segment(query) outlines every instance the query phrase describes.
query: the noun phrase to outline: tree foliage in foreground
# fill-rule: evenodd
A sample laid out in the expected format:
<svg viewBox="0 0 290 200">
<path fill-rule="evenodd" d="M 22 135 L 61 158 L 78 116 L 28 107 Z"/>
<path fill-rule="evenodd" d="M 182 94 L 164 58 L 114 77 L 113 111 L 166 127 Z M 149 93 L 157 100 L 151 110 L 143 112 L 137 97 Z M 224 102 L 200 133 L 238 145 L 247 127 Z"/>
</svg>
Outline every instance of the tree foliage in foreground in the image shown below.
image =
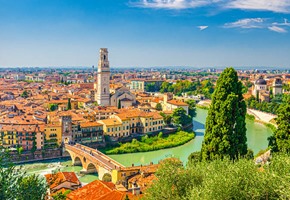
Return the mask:
<svg viewBox="0 0 290 200">
<path fill-rule="evenodd" d="M 246 106 L 242 93 L 242 83 L 238 80 L 238 76 L 236 71 L 232 68 L 226 68 L 221 74 L 217 82 L 216 88 L 213 94 L 212 99 L 211 105 L 209 109 L 208 114 L 206 121 L 205 134 L 201 152 L 202 152 L 202 159 L 206 160 L 220 158 L 224 156 L 230 156 L 231 159 L 235 159 L 246 154 L 247 152 L 246 123 L 245 124 Z"/>
<path fill-rule="evenodd" d="M 280 106 L 277 112 L 278 112 L 278 116 L 276 120 L 278 127 L 275 131 L 273 136 L 269 138 L 269 145 L 272 149 L 274 151 L 286 152 L 290 152 L 290 95 L 283 97 L 283 102 Z"/>
<path fill-rule="evenodd" d="M 223 160 L 219 159 L 209 162 L 208 161 L 196 162 L 184 167 L 181 162 L 175 159 L 164 160 L 156 174 L 157 178 L 149 188 L 145 191 L 144 200 L 161 200 L 165 199 L 170 200 L 199 200 L 197 199 L 206 200 L 235 199 L 290 199 L 290 175 L 289 177 L 290 169 L 290 159 L 289 155 L 281 154 L 279 155 L 274 155 L 269 165 L 264 165 L 263 168 L 254 164 L 252 160 L 242 158 L 233 162 L 231 159 L 225 158 Z"/>
<path fill-rule="evenodd" d="M 20 200 L 35 199 L 39 200 L 44 199 L 46 192 L 47 187 L 45 182 L 38 177 L 39 176 L 33 175 L 29 176 L 19 168 L 13 165 L 10 161 L 8 153 L 1 152 L 0 155 L 0 199 L 7 200 Z"/>
</svg>

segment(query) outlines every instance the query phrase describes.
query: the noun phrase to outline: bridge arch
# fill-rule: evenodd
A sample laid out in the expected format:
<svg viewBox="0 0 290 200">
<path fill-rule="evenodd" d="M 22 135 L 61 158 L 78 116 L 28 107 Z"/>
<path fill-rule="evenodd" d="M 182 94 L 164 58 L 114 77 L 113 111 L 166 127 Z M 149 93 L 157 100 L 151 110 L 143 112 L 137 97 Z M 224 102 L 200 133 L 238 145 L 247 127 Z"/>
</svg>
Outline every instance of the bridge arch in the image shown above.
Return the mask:
<svg viewBox="0 0 290 200">
<path fill-rule="evenodd" d="M 93 163 L 89 163 L 87 166 L 87 170 L 86 168 L 87 173 L 98 173 L 98 169 L 97 168 Z"/>
<path fill-rule="evenodd" d="M 112 170 L 120 169 L 124 166 L 116 161 L 95 149 L 83 145 L 76 143 L 78 144 L 65 144 L 64 148 L 64 152 L 67 151 L 71 157 L 73 166 L 74 165 L 82 165 L 83 169 L 79 172 L 84 174 L 89 173 L 98 173 L 98 174 L 100 181 L 103 177 L 105 173 L 112 174 Z"/>
<path fill-rule="evenodd" d="M 82 166 L 83 165 L 81 160 L 80 157 L 76 156 L 74 159 L 74 161 L 72 161 L 74 166 Z"/>
</svg>

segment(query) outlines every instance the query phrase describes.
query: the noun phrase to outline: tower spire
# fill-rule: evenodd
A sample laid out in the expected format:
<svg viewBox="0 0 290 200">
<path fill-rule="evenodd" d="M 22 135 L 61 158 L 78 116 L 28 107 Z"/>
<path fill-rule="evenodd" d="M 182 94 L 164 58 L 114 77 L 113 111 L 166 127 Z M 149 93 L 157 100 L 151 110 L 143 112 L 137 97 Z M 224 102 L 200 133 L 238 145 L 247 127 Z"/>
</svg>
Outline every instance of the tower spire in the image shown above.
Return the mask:
<svg viewBox="0 0 290 200">
<path fill-rule="evenodd" d="M 97 101 L 99 105 L 105 106 L 109 106 L 110 104 L 110 96 L 109 87 L 110 71 L 108 57 L 108 52 L 107 48 L 101 48 L 100 51 L 100 56 L 98 64 L 97 86 L 96 102 Z"/>
</svg>

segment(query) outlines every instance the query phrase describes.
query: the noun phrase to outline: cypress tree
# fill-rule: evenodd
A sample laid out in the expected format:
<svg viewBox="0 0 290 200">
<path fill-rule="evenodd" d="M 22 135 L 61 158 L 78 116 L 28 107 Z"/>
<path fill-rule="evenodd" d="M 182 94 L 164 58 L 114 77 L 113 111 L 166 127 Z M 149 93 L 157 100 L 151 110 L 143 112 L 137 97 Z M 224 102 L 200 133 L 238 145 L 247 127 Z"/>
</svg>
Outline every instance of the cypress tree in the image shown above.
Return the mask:
<svg viewBox="0 0 290 200">
<path fill-rule="evenodd" d="M 71 99 L 69 97 L 67 105 L 67 110 L 71 110 L 72 106 L 71 108 Z"/>
<path fill-rule="evenodd" d="M 202 159 L 207 160 L 219 158 L 223 158 L 224 156 L 228 156 L 232 159 L 236 159 L 240 156 L 243 156 L 247 154 L 247 149 L 246 126 L 245 120 L 246 110 L 246 104 L 243 98 L 242 91 L 242 83 L 238 79 L 237 72 L 232 68 L 226 68 L 222 73 L 217 81 L 216 87 L 212 97 L 212 101 L 206 121 L 206 127 L 204 139 L 202 146 L 201 153 Z"/>
</svg>

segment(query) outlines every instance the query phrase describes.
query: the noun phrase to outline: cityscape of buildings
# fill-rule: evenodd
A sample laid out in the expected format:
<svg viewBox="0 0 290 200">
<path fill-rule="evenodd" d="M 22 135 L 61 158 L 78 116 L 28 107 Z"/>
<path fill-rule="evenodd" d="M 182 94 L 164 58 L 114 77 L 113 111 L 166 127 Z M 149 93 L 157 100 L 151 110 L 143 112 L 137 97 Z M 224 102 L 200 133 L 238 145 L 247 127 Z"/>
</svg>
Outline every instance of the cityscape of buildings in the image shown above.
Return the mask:
<svg viewBox="0 0 290 200">
<path fill-rule="evenodd" d="M 172 130 L 165 121 L 167 116 L 171 115 L 175 110 L 181 108 L 189 115 L 189 107 L 188 100 L 192 100 L 196 103 L 210 101 L 210 96 L 213 92 L 218 78 L 222 70 L 217 69 L 197 70 L 151 70 L 120 69 L 111 71 L 109 63 L 109 56 L 108 49 L 102 47 L 99 52 L 98 66 L 90 69 L 47 69 L 37 68 L 15 69 L 2 69 L 0 73 L 0 146 L 11 151 L 14 161 L 20 162 L 72 156 L 66 152 L 66 145 L 75 144 L 80 144 L 96 148 L 102 148 L 113 142 L 129 141 L 140 136 L 155 134 Z M 155 174 L 159 164 L 149 164 L 151 165 L 114 168 L 101 168 L 97 170 L 88 165 L 85 173 L 98 172 L 101 180 L 106 172 L 110 173 L 112 179 L 110 183 L 99 180 L 94 181 L 83 187 L 74 172 L 61 172 L 46 175 L 50 196 L 69 190 L 74 191 L 67 195 L 67 199 L 98 199 L 95 190 L 101 191 L 106 190 L 103 194 L 98 194 L 101 199 L 123 199 L 129 195 L 131 199 L 138 198 L 155 178 Z M 243 96 L 246 100 L 254 98 L 257 103 L 269 102 L 283 94 L 289 93 L 290 81 L 289 71 L 269 70 L 238 70 L 238 76 L 244 86 Z M 72 157 L 74 165 L 84 165 L 84 161 L 76 160 Z M 114 162 L 105 156 L 99 159 L 109 159 L 108 163 Z M 97 150 L 95 154 L 101 155 Z M 73 152 L 77 155 L 80 152 Z M 89 154 L 93 154 L 91 149 Z"/>
</svg>

